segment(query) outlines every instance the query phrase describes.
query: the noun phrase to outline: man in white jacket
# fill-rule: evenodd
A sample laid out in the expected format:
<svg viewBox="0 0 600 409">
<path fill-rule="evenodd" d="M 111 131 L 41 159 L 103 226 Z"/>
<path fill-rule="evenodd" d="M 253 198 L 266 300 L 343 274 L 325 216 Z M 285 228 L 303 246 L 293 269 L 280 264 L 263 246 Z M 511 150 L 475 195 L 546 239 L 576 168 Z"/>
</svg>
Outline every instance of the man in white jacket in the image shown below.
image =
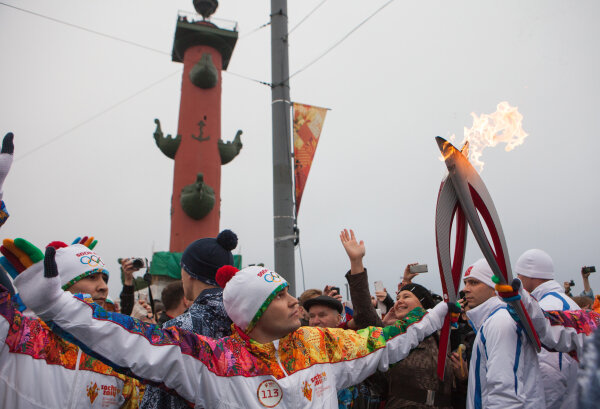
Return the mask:
<svg viewBox="0 0 600 409">
<path fill-rule="evenodd" d="M 554 280 L 554 266 L 551 257 L 544 251 L 537 249 L 531 249 L 523 253 L 517 261 L 514 269 L 522 283 L 524 289 L 528 291 L 538 301 L 541 308 L 546 311 L 557 310 L 561 311 L 572 310 L 580 310 L 579 306 L 569 297 L 564 292 L 564 287 Z M 559 352 L 552 352 L 542 349 L 539 355 L 540 368 L 546 404 L 547 409 L 567 409 L 576 407 L 577 401 L 577 381 L 578 363 L 567 354 Z"/>
<path fill-rule="evenodd" d="M 537 355 L 535 350 L 528 340 L 524 331 L 513 319 L 507 309 L 505 303 L 495 296 L 494 284 L 492 280 L 493 273 L 485 259 L 481 259 L 467 269 L 463 280 L 465 285 L 464 290 L 469 309 L 467 316 L 477 334 L 474 343 L 469 372 L 467 400 L 467 409 L 487 409 L 500 408 L 504 409 L 519 408 L 541 409 L 545 407 L 542 387 L 539 381 L 540 375 Z"/>
<path fill-rule="evenodd" d="M 384 371 L 393 363 L 402 359 L 427 336 L 440 329 L 449 307 L 443 302 L 427 312 L 417 307 L 404 319 L 384 328 L 371 327 L 357 332 L 339 329 L 300 327 L 298 301 L 288 293 L 288 283 L 275 272 L 254 266 L 233 273 L 221 267 L 215 280 L 224 287 L 223 298 L 225 309 L 235 325 L 233 335 L 216 340 L 174 327 L 163 330 L 120 314 L 108 313 L 96 305 L 62 292 L 52 248 L 48 248 L 44 265 L 39 262 L 21 273 L 15 281 L 24 302 L 43 318 L 52 320 L 61 329 L 70 333 L 93 351 L 117 365 L 121 370 L 173 390 L 196 407 L 227 408 L 338 408 L 336 391 L 360 382 L 378 369 Z"/>
<path fill-rule="evenodd" d="M 47 324 L 34 316 L 25 316 L 16 309 L 8 292 L 0 286 L 0 408 L 37 409 L 98 409 L 137 408 L 144 388 L 137 380 L 118 373 L 112 368 L 87 354 L 75 345 L 52 332 Z M 70 245 L 53 241 L 52 246 L 62 245 L 57 251 L 57 262 L 61 267 L 60 286 L 71 293 L 85 293 L 96 302 L 101 303 L 105 301 L 108 290 L 104 281 L 108 276 L 108 271 L 104 269 L 102 259 L 94 252 L 82 244 Z M 23 268 L 28 267 L 44 255 L 40 252 L 37 258 L 27 257 L 13 245 L 5 240 L 1 252 L 16 263 L 18 259 L 22 266 L 2 263 L 16 275 Z"/>
</svg>

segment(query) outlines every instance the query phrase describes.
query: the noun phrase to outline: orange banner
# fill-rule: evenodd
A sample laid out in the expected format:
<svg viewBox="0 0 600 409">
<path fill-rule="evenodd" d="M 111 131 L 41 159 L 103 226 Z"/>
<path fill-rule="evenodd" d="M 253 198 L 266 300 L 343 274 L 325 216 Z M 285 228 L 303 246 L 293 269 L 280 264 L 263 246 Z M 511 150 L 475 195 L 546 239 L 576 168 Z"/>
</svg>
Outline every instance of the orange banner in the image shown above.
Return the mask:
<svg viewBox="0 0 600 409">
<path fill-rule="evenodd" d="M 293 121 L 294 155 L 295 189 L 296 216 L 298 214 L 300 203 L 317 146 L 327 111 L 327 109 L 298 103 L 293 103 L 294 121 Z"/>
</svg>

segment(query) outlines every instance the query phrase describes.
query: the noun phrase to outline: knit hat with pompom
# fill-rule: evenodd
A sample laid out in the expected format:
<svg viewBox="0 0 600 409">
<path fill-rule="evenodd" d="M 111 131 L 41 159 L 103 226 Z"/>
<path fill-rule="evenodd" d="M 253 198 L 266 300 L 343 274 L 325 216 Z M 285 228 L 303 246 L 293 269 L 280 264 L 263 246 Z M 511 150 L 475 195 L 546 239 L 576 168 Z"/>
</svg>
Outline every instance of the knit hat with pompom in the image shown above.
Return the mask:
<svg viewBox="0 0 600 409">
<path fill-rule="evenodd" d="M 237 245 L 238 240 L 237 235 L 230 230 L 224 230 L 215 238 L 205 238 L 197 240 L 190 244 L 185 250 L 182 255 L 181 266 L 190 276 L 209 285 L 217 285 L 215 278 L 216 272 L 221 266 L 233 264 L 233 256 L 231 252 Z"/>
<path fill-rule="evenodd" d="M 259 266 L 250 266 L 238 271 L 234 266 L 224 266 L 217 271 L 216 280 L 223 289 L 223 301 L 226 312 L 235 324 L 247 334 L 252 331 L 258 321 L 278 293 L 285 289 L 288 285 L 287 281 L 275 272 Z"/>
</svg>

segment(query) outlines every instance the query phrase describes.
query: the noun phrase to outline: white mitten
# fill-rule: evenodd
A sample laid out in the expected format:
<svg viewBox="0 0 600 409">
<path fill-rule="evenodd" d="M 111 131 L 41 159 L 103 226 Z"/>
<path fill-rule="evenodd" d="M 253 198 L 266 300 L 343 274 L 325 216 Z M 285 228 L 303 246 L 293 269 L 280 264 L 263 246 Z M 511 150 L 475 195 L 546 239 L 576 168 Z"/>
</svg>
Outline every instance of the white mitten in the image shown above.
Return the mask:
<svg viewBox="0 0 600 409">
<path fill-rule="evenodd" d="M 64 292 L 61 288 L 60 278 L 58 272 L 55 260 L 56 249 L 52 247 L 47 247 L 44 259 L 32 265 L 17 276 L 14 283 L 18 290 L 22 300 L 25 305 L 39 315 L 52 306 Z"/>
</svg>

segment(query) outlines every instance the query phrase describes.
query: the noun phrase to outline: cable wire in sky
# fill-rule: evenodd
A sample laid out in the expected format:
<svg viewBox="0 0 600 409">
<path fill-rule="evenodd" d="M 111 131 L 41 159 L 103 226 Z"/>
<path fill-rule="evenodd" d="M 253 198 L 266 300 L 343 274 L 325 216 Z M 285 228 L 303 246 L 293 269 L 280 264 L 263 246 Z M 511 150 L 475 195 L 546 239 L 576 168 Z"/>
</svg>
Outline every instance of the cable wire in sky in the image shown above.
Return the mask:
<svg viewBox="0 0 600 409">
<path fill-rule="evenodd" d="M 297 28 L 303 23 L 318 9 L 326 2 L 329 0 L 323 0 L 311 11 L 293 27 L 292 28 L 288 30 L 287 37 Z"/>
<path fill-rule="evenodd" d="M 132 45 L 137 47 L 156 52 L 162 54 L 167 55 L 171 55 L 171 53 L 167 52 L 147 46 L 131 41 L 120 38 L 115 36 L 92 30 L 88 28 L 67 22 L 35 12 L 8 4 L 0 1 L 0 5 L 8 7 L 46 19 L 55 22 L 75 28 L 88 32 L 111 39 Z"/>
<path fill-rule="evenodd" d="M 88 32 L 107 38 L 121 42 L 141 48 L 159 53 L 165 55 L 171 55 L 171 53 L 163 51 L 137 43 L 111 35 L 92 30 L 85 27 L 66 22 L 55 18 L 49 17 L 29 10 L 23 9 L 0 1 L 0 4 L 20 11 L 34 15 L 41 18 L 47 19 L 54 22 L 62 24 Z M 227 71 L 224 71 L 232 75 L 248 80 L 259 83 L 264 85 L 271 86 L 271 83 L 255 79 L 239 74 Z M 269 22 L 246 34 L 243 36 L 245 37 L 262 28 L 271 24 Z"/>
<path fill-rule="evenodd" d="M 389 0 L 374 12 L 362 21 L 349 32 L 334 44 L 316 58 L 289 76 L 285 82 L 308 68 L 326 55 L 348 38 L 352 34 L 373 17 L 390 4 L 395 0 Z"/>
<path fill-rule="evenodd" d="M 125 103 L 137 96 L 172 77 L 176 74 L 181 74 L 181 69 L 178 70 L 152 83 L 131 95 L 119 101 L 105 109 L 97 113 L 83 121 L 64 131 L 49 140 L 17 157 L 14 160 L 15 162 L 22 159 L 39 150 L 55 142 L 71 132 L 98 118 L 99 117 Z"/>
<path fill-rule="evenodd" d="M 270 20 L 269 22 L 265 23 L 250 31 L 238 37 L 238 40 L 241 40 L 262 29 L 270 25 L 271 24 Z"/>
<path fill-rule="evenodd" d="M 272 85 L 272 83 L 267 82 L 249 77 L 243 75 L 228 71 L 222 71 L 222 72 L 244 79 L 258 83 L 264 85 L 271 87 Z"/>
</svg>

